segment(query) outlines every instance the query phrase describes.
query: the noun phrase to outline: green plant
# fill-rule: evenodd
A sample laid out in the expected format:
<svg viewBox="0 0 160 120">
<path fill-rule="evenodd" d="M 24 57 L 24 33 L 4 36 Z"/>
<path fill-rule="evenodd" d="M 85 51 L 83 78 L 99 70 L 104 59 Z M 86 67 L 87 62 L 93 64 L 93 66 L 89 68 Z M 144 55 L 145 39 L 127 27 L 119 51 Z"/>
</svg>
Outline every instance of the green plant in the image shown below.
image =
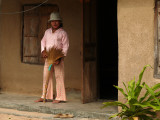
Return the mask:
<svg viewBox="0 0 160 120">
<path fill-rule="evenodd" d="M 152 120 L 157 117 L 156 112 L 160 110 L 160 101 L 159 95 L 160 97 L 160 91 L 157 90 L 160 88 L 160 83 L 157 84 L 152 87 L 149 87 L 145 82 L 141 83 L 143 75 L 144 72 L 147 67 L 149 67 L 153 68 L 149 65 L 145 65 L 143 69 L 139 75 L 139 78 L 137 82 L 135 82 L 135 78 L 132 80 L 128 82 L 128 87 L 123 81 L 123 83 L 125 90 L 125 92 L 123 88 L 119 88 L 119 87 L 114 85 L 124 96 L 124 97 L 127 101 L 128 102 L 124 103 L 118 101 L 110 102 L 106 102 L 102 103 L 105 105 L 102 108 L 109 106 L 119 106 L 123 109 L 118 113 L 116 114 L 111 116 L 110 119 L 117 116 L 121 118 L 123 119 L 121 120 L 132 120 L 134 116 L 135 117 L 139 117 L 140 120 Z M 142 90 L 143 89 L 147 90 L 146 91 L 144 95 L 142 97 L 140 94 Z"/>
</svg>

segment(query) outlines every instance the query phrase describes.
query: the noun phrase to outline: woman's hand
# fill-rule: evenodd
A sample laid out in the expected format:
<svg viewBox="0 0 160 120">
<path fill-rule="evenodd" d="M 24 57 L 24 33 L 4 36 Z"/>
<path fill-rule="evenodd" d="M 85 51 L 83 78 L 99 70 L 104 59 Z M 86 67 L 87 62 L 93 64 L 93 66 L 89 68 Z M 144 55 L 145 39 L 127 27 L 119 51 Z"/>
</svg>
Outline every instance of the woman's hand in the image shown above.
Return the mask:
<svg viewBox="0 0 160 120">
<path fill-rule="evenodd" d="M 43 58 L 47 58 L 48 56 L 46 51 L 44 49 L 42 52 L 42 56 Z"/>
<path fill-rule="evenodd" d="M 59 59 L 55 61 L 55 65 L 57 65 L 61 62 L 61 58 L 59 58 Z"/>
</svg>

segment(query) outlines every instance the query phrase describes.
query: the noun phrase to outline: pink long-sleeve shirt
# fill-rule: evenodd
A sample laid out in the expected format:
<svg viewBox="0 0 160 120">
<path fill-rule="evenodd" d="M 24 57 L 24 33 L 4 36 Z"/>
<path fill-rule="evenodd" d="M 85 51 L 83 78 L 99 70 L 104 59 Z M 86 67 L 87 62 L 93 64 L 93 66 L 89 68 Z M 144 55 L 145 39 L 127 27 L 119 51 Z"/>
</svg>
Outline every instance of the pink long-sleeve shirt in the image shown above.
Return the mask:
<svg viewBox="0 0 160 120">
<path fill-rule="evenodd" d="M 62 51 L 64 54 L 65 57 L 67 55 L 67 53 L 69 46 L 69 41 L 68 36 L 66 32 L 66 31 L 61 28 L 57 29 L 53 34 L 52 32 L 52 28 L 50 28 L 46 30 L 44 35 L 41 41 L 41 52 L 46 48 L 47 51 L 54 46 L 55 47 L 59 49 L 62 49 Z"/>
</svg>

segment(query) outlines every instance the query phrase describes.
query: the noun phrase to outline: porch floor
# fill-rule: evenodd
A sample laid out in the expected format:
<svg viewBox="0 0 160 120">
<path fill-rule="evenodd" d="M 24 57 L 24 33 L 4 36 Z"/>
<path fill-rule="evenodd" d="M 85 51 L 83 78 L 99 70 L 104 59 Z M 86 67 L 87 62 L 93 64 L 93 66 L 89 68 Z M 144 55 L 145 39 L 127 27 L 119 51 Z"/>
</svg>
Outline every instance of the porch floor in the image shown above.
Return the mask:
<svg viewBox="0 0 160 120">
<path fill-rule="evenodd" d="M 117 107 L 109 107 L 102 109 L 100 108 L 104 105 L 102 103 L 108 100 L 100 100 L 96 102 L 94 102 L 83 104 L 80 101 L 80 99 L 71 97 L 67 97 L 68 99 L 69 100 L 65 103 L 56 104 L 52 104 L 52 102 L 48 102 L 44 103 L 43 102 L 37 103 L 33 102 L 40 97 L 34 96 L 25 95 L 6 93 L 0 93 L 0 108 L 14 109 L 15 110 L 22 111 L 33 112 L 44 113 L 49 115 L 51 116 L 37 116 L 37 118 L 40 117 L 45 119 L 49 119 L 52 120 L 54 114 L 63 113 L 73 114 L 75 118 L 71 118 L 69 119 L 76 120 L 83 118 L 98 119 L 107 120 L 109 116 L 115 113 L 117 113 Z M 10 114 L 16 114 L 14 113 L 7 113 Z M 0 111 L 0 113 L 3 113 L 3 111 Z M 55 117 L 54 120 L 56 120 Z"/>
</svg>

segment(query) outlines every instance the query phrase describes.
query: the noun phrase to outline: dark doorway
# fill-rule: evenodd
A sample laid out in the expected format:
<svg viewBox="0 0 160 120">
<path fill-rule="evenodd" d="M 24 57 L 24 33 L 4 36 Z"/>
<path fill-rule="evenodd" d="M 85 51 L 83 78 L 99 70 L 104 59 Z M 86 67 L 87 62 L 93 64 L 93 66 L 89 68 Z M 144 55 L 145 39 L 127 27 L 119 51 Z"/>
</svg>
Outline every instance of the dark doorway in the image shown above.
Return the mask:
<svg viewBox="0 0 160 120">
<path fill-rule="evenodd" d="M 110 99 L 116 100 L 118 96 L 118 92 L 116 88 L 113 87 L 113 85 L 117 85 L 118 83 L 118 41 L 117 22 L 117 0 L 112 0 L 105 2 L 104 2 L 97 0 L 97 16 L 98 38 L 97 36 L 98 42 L 98 57 L 97 55 L 98 61 L 98 80 L 99 86 L 98 84 L 99 94 L 99 99 Z"/>
</svg>

